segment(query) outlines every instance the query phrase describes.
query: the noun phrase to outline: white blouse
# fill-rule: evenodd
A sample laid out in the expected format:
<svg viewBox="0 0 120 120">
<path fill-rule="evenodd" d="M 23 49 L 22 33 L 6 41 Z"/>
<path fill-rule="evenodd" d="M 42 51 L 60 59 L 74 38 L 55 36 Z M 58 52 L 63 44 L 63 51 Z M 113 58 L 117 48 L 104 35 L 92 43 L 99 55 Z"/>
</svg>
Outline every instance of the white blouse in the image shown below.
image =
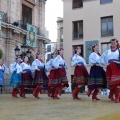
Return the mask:
<svg viewBox="0 0 120 120">
<path fill-rule="evenodd" d="M 1 69 L 4 73 L 9 74 L 9 68 L 8 68 L 3 64 L 4 65 L 0 66 L 0 71 Z"/>
<path fill-rule="evenodd" d="M 67 68 L 66 63 L 64 59 L 59 55 L 57 55 L 57 57 L 52 60 L 52 66 L 56 69 L 61 68 L 61 66 L 65 68 L 66 70 Z"/>
<path fill-rule="evenodd" d="M 88 66 L 86 65 L 86 61 L 80 56 L 76 54 L 74 54 L 71 61 L 71 66 L 75 66 L 82 62 L 84 66 Z"/>
<path fill-rule="evenodd" d="M 28 69 L 31 70 L 31 66 L 30 65 L 25 63 L 25 62 L 21 63 L 20 65 L 22 68 L 22 70 Z"/>
<path fill-rule="evenodd" d="M 9 65 L 11 66 L 8 68 L 10 68 L 10 72 L 13 73 L 15 70 L 17 73 L 21 73 L 22 71 L 22 67 L 20 66 L 21 65 L 16 62 L 13 63 Z"/>
<path fill-rule="evenodd" d="M 37 59 L 35 59 L 32 64 L 32 69 L 33 71 L 37 70 L 39 66 L 44 68 L 45 64 L 39 60 Z"/>
<path fill-rule="evenodd" d="M 94 52 L 92 52 L 89 56 L 89 63 L 90 65 L 99 64 L 99 62 L 100 56 Z"/>
<path fill-rule="evenodd" d="M 119 53 L 118 49 L 114 52 L 110 51 L 112 50 L 110 49 L 108 50 L 101 55 L 99 62 L 103 64 L 108 64 L 110 62 L 108 61 L 112 59 L 119 60 Z"/>
<path fill-rule="evenodd" d="M 45 67 L 47 71 L 52 71 L 50 70 L 54 69 L 52 64 L 53 62 L 52 63 L 53 59 L 51 59 L 46 63 Z"/>
</svg>

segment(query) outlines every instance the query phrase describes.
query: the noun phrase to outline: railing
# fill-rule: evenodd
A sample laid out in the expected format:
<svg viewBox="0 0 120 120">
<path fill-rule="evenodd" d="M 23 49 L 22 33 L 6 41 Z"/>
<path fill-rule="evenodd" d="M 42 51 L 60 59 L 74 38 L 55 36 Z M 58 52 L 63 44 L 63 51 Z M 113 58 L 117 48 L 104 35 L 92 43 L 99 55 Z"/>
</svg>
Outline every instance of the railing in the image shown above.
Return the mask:
<svg viewBox="0 0 120 120">
<path fill-rule="evenodd" d="M 73 33 L 73 39 L 80 39 L 78 38 L 82 39 L 83 38 L 83 34 L 81 33 Z"/>
<path fill-rule="evenodd" d="M 24 30 L 27 30 L 27 22 L 22 21 L 24 20 L 18 20 L 20 21 L 16 21 L 19 25 L 17 26 Z M 2 12 L 2 22 L 9 23 L 10 24 L 8 21 L 8 17 L 7 13 Z M 44 34 L 40 32 L 40 28 L 38 27 L 37 31 L 37 35 L 39 35 L 45 37 L 45 34 Z"/>
<path fill-rule="evenodd" d="M 22 20 L 16 21 L 20 24 L 17 26 L 23 29 L 23 30 L 27 30 L 27 22 L 22 21 L 24 20 Z M 45 35 L 44 34 L 40 32 L 40 28 L 38 26 L 37 31 L 37 35 L 39 35 L 45 37 Z"/>
<path fill-rule="evenodd" d="M 36 0 L 25 0 L 28 2 L 34 5 L 36 4 Z"/>
</svg>

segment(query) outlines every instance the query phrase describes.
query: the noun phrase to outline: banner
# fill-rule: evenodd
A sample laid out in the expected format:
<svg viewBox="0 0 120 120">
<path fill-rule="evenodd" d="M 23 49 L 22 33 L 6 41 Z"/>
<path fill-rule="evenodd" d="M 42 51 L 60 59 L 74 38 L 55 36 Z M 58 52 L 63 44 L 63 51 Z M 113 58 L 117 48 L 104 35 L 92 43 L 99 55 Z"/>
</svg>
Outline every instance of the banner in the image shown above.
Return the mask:
<svg viewBox="0 0 120 120">
<path fill-rule="evenodd" d="M 0 32 L 2 29 L 2 12 L 0 10 Z"/>
<path fill-rule="evenodd" d="M 27 33 L 26 40 L 26 44 L 31 47 L 36 47 L 36 43 L 37 31 L 37 27 L 27 23 Z"/>
</svg>

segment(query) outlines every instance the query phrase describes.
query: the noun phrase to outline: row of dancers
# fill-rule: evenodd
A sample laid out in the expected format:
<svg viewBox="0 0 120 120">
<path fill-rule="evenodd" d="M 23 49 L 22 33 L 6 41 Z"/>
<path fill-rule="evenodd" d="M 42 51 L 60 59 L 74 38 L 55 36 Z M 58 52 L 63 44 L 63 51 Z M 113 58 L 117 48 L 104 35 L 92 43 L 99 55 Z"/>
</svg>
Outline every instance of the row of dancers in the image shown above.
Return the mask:
<svg viewBox="0 0 120 120">
<path fill-rule="evenodd" d="M 89 63 L 91 66 L 89 75 L 86 67 L 87 65 L 85 60 L 84 59 L 80 54 L 81 54 L 81 47 L 77 47 L 73 56 L 72 57 L 71 62 L 71 66 L 75 66 L 74 72 L 74 76 L 72 80 L 72 84 L 76 87 L 75 88 L 72 93 L 73 100 L 74 99 L 80 99 L 78 95 L 82 86 L 88 86 L 88 94 L 87 92 L 88 98 L 93 92 L 92 96 L 92 100 L 100 100 L 97 96 L 99 92 L 100 89 L 104 89 L 108 87 L 110 90 L 109 99 L 110 99 L 116 103 L 120 103 L 120 53 L 119 44 L 117 39 L 111 39 L 110 42 L 111 42 L 111 46 L 109 50 L 105 51 L 102 55 L 100 55 L 99 50 L 99 46 L 100 45 L 96 44 L 92 46 L 91 47 L 93 51 L 89 56 Z M 21 97 L 26 98 L 25 94 L 27 93 L 27 89 L 34 88 L 33 93 L 34 97 L 39 99 L 39 93 L 42 93 L 42 87 L 48 87 L 48 96 L 53 98 L 54 99 L 59 99 L 58 95 L 62 96 L 61 95 L 63 87 L 69 87 L 67 78 L 66 71 L 67 68 L 66 63 L 63 57 L 64 49 L 60 49 L 59 48 L 58 53 L 54 52 L 51 54 L 51 58 L 45 65 L 42 59 L 42 53 L 38 53 L 36 54 L 36 58 L 33 62 L 31 66 L 28 63 L 28 57 L 24 56 L 22 64 L 21 61 L 21 56 L 18 56 L 16 61 L 10 65 L 10 71 L 12 74 L 10 79 L 8 83 L 9 86 L 13 87 L 12 94 L 12 96 L 18 98 L 17 93 L 18 95 L 18 92 Z M 7 73 L 8 69 L 7 68 L 3 63 L 2 65 L 2 59 L 0 59 L 0 81 L 2 81 L 3 77 L 3 73 Z M 49 75 L 47 77 L 46 71 L 49 71 Z M 106 68 L 106 71 L 103 69 Z"/>
</svg>

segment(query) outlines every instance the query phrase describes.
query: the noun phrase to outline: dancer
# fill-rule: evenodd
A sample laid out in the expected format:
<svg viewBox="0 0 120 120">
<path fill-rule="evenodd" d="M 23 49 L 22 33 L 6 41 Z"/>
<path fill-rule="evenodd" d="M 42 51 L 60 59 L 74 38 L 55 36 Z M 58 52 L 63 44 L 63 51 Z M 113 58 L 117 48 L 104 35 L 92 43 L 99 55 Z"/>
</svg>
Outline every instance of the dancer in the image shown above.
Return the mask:
<svg viewBox="0 0 120 120">
<path fill-rule="evenodd" d="M 46 74 L 45 67 L 45 65 L 43 61 L 42 60 L 42 53 L 37 52 L 39 53 L 36 54 L 36 58 L 33 62 L 32 65 L 32 69 L 34 72 L 34 84 L 35 88 L 33 92 L 33 96 L 36 98 L 40 99 L 39 94 L 40 92 L 42 94 L 41 86 L 42 88 L 44 84 L 45 87 L 48 83 L 48 78 Z"/>
<path fill-rule="evenodd" d="M 76 50 L 75 49 L 75 53 L 72 58 L 71 65 L 71 66 L 75 66 L 74 75 L 72 82 L 72 84 L 76 86 L 76 87 L 72 93 L 72 95 L 73 99 L 77 99 L 80 100 L 80 98 L 78 96 L 79 92 L 81 87 L 87 85 L 88 77 L 88 73 L 85 66 L 86 66 L 86 64 L 85 60 L 81 57 L 80 52 L 81 54 L 81 47 L 78 46 Z"/>
<path fill-rule="evenodd" d="M 50 71 L 49 77 L 49 81 L 48 86 L 49 87 L 48 94 L 49 97 L 53 97 L 53 99 L 59 99 L 57 95 L 58 95 L 59 81 L 59 79 L 57 75 L 57 68 L 56 70 L 53 66 L 53 62 L 52 62 L 56 56 L 56 52 L 53 52 L 51 55 L 51 59 L 46 63 L 46 67 L 47 71 Z"/>
<path fill-rule="evenodd" d="M 4 85 L 4 73 L 7 74 L 9 74 L 9 69 L 3 64 L 3 60 L 4 59 L 0 58 L 0 82 L 1 92 L 2 94 L 2 88 Z"/>
<path fill-rule="evenodd" d="M 92 99 L 95 100 L 93 99 L 97 100 L 101 100 L 97 98 L 97 94 L 99 93 L 99 89 L 103 89 L 106 88 L 106 84 L 107 84 L 105 72 L 103 68 L 102 68 L 98 62 L 99 62 L 100 56 L 101 56 L 99 52 L 99 47 L 97 43 L 96 45 L 93 45 L 92 47 L 92 51 L 94 51 L 90 54 L 89 59 L 89 63 L 91 66 L 90 73 L 88 81 L 88 96 L 90 96 L 91 92 L 94 91 L 93 94 Z"/>
<path fill-rule="evenodd" d="M 32 86 L 33 82 L 33 78 L 32 74 L 31 67 L 28 62 L 28 57 L 26 56 L 24 56 L 23 61 L 24 62 L 19 65 L 22 67 L 22 71 L 24 71 L 22 73 L 20 87 L 21 88 L 20 93 L 19 92 L 20 97 L 26 98 L 25 94 L 27 93 L 27 89 L 34 87 Z"/>
<path fill-rule="evenodd" d="M 16 59 L 16 61 L 14 63 L 10 64 L 10 71 L 12 74 L 8 83 L 8 87 L 9 86 L 13 87 L 12 92 L 12 96 L 16 98 L 18 98 L 17 94 L 19 93 L 19 88 L 18 90 L 21 80 L 22 67 L 20 66 L 22 58 L 21 60 L 21 56 L 18 56 Z"/>
<path fill-rule="evenodd" d="M 111 48 L 102 54 L 100 61 L 101 60 L 100 62 L 105 65 L 106 63 L 107 67 L 106 72 L 107 82 L 110 88 L 110 93 L 109 97 L 113 102 L 114 100 L 113 94 L 114 95 L 115 93 L 115 101 L 116 103 L 120 102 L 120 52 L 118 40 L 114 38 L 115 39 L 111 39 Z"/>
<path fill-rule="evenodd" d="M 67 68 L 66 63 L 63 57 L 64 50 L 65 49 L 61 48 L 58 50 L 58 54 L 56 58 L 54 58 L 53 62 L 53 66 L 56 70 L 57 68 L 56 73 L 57 78 L 55 79 L 59 79 L 59 85 L 58 89 L 58 93 L 60 96 L 62 92 L 62 88 L 65 87 L 69 87 L 68 82 L 68 80 L 66 74 L 66 70 Z"/>
</svg>

